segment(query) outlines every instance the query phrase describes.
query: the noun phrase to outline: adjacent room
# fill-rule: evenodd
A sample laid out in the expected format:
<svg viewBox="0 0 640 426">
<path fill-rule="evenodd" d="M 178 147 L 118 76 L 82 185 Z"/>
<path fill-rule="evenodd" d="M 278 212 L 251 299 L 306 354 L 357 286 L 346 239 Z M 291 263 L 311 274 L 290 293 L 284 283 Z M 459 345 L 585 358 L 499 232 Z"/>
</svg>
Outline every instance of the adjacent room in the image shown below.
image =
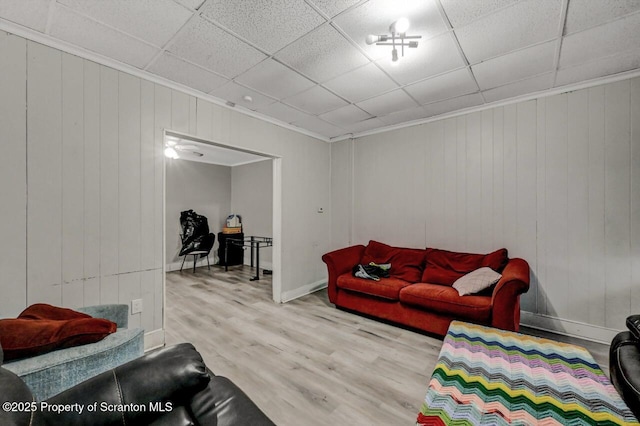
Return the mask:
<svg viewBox="0 0 640 426">
<path fill-rule="evenodd" d="M 206 265 L 209 271 L 212 265 L 222 266 L 249 265 L 259 262 L 262 270 L 272 274 L 271 250 L 267 250 L 273 238 L 273 161 L 271 157 L 212 144 L 185 137 L 181 138 L 167 136 L 165 142 L 165 190 L 166 240 L 166 271 L 184 270 L 187 259 L 192 262 L 193 267 Z M 196 223 L 195 230 L 187 229 L 192 226 L 189 216 L 197 217 L 203 226 Z M 231 244 L 225 240 L 235 238 L 243 242 Z"/>
<path fill-rule="evenodd" d="M 2 133 L 0 208 L 0 424 L 341 425 L 637 424 L 640 413 L 640 9 L 640 0 L 86 0 L 0 0 L 0 129 Z"/>
</svg>

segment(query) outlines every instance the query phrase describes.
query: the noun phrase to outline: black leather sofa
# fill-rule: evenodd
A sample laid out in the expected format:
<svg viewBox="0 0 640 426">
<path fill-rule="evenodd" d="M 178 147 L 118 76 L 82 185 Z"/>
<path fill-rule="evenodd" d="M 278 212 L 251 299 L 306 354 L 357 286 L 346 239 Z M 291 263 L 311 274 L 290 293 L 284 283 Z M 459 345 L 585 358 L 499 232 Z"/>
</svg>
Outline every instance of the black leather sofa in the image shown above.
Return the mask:
<svg viewBox="0 0 640 426">
<path fill-rule="evenodd" d="M 640 418 L 640 315 L 634 315 L 627 318 L 627 327 L 629 330 L 618 333 L 614 338 L 610 347 L 610 374 L 612 383 L 636 417 Z"/>
<path fill-rule="evenodd" d="M 216 426 L 250 425 L 275 425 L 244 393 L 227 378 L 216 376 L 206 367 L 200 355 L 191 344 L 185 343 L 156 351 L 92 378 L 42 402 L 35 401 L 29 389 L 19 377 L 0 366 L 0 425 L 6 426 L 77 425 L 169 425 L 173 426 L 190 425 Z M 2 360 L 0 351 L 0 365 Z"/>
</svg>

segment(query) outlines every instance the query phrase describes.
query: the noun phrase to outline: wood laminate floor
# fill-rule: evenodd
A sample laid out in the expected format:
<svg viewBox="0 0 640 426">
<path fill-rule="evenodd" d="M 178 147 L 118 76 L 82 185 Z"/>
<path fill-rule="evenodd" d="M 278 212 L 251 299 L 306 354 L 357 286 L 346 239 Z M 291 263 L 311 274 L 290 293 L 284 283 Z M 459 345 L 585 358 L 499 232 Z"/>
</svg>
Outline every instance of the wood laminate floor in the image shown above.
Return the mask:
<svg viewBox="0 0 640 426">
<path fill-rule="evenodd" d="M 237 265 L 226 272 L 221 267 L 198 268 L 195 274 L 188 270 L 168 273 L 166 281 L 166 341 L 168 345 L 183 342 L 192 342 L 214 373 L 231 378 L 277 425 L 410 425 L 414 424 L 442 343 L 439 339 L 335 309 L 329 302 L 325 290 L 282 304 L 271 301 L 271 279 L 267 276 L 251 283 L 252 269 Z M 573 340 L 570 342 L 586 346 L 605 370 L 608 365 L 608 346 Z M 565 341 L 564 337 L 553 335 L 555 339 Z M 534 330 L 526 329 L 530 334 L 539 334 Z"/>
</svg>

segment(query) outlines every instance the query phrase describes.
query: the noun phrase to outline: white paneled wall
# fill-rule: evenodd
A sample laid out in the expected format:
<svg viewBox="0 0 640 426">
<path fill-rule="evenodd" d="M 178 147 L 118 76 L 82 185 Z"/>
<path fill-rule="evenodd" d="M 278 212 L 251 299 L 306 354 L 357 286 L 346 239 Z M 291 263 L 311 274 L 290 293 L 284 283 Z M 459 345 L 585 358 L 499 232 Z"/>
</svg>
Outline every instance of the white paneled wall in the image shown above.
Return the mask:
<svg viewBox="0 0 640 426">
<path fill-rule="evenodd" d="M 404 129 L 341 142 L 332 149 L 333 237 L 344 243 L 345 222 L 353 212 L 352 243 L 363 243 L 375 239 L 392 244 L 417 247 L 427 246 L 467 252 L 486 252 L 505 246 L 512 257 L 522 257 L 528 261 L 532 270 L 531 289 L 522 298 L 522 309 L 532 314 L 523 316 L 523 322 L 602 340 L 607 340 L 611 329 L 623 329 L 625 316 L 640 310 L 640 78 L 491 109 Z M 347 203 L 347 189 L 336 176 L 347 177 L 353 171 L 353 211 Z M 351 171 L 349 149 L 352 142 L 355 155 Z"/>
<path fill-rule="evenodd" d="M 326 271 L 320 258 L 330 247 L 330 213 L 317 214 L 317 206 L 330 206 L 330 149 L 327 143 L 241 114 L 186 94 L 0 31 L 0 125 L 3 141 L 3 154 L 0 158 L 0 177 L 5 183 L 0 191 L 0 277 L 0 316 L 14 316 L 31 303 L 42 302 L 72 307 L 104 303 L 130 303 L 131 299 L 143 298 L 143 313 L 130 316 L 131 324 L 152 332 L 163 327 L 163 238 L 164 184 L 163 131 L 167 129 L 193 134 L 222 143 L 282 157 L 283 237 L 281 282 L 285 298 L 297 297 L 326 280 Z"/>
<path fill-rule="evenodd" d="M 4 58 L 0 63 L 0 127 L 3 153 L 0 157 L 0 219 L 0 269 L 3 282 L 0 303 L 0 317 L 12 316 L 20 312 L 26 299 L 26 239 L 27 221 L 26 208 L 27 204 L 26 175 L 26 77 L 26 62 L 27 42 L 23 39 L 0 32 L 0 57 Z"/>
<path fill-rule="evenodd" d="M 61 70 L 62 56 L 61 52 L 28 42 L 27 47 L 27 160 L 27 181 L 28 185 L 27 214 L 27 303 L 33 303 L 45 300 L 52 304 L 62 305 L 62 109 L 62 81 Z"/>
<path fill-rule="evenodd" d="M 352 144 L 347 140 L 331 144 L 331 182 L 332 190 L 331 194 L 332 244 L 332 249 L 338 249 L 351 245 L 351 233 L 352 191 Z"/>
<path fill-rule="evenodd" d="M 71 307 L 77 307 L 103 303 L 127 303 L 136 298 L 142 298 L 145 308 L 142 314 L 132 315 L 129 320 L 133 326 L 144 326 L 148 332 L 162 327 L 162 259 L 154 263 L 154 252 L 161 253 L 162 231 L 157 235 L 154 222 L 162 223 L 162 163 L 161 149 L 155 150 L 156 141 L 162 145 L 162 128 L 155 128 L 154 105 L 155 85 L 68 54 L 0 32 L 3 60 L 1 108 L 3 135 L 10 150 L 1 173 L 8 184 L 3 197 L 2 222 L 8 227 L 2 234 L 2 271 L 2 316 L 14 316 L 31 303 L 42 302 Z"/>
</svg>

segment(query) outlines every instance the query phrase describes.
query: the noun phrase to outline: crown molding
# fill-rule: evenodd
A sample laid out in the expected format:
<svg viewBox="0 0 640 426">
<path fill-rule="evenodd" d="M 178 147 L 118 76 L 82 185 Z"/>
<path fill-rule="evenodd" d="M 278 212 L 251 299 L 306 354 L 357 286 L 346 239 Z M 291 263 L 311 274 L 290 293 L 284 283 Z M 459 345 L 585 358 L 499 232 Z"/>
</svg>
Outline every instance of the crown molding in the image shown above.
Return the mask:
<svg viewBox="0 0 640 426">
<path fill-rule="evenodd" d="M 167 79 L 124 63 L 50 36 L 41 32 L 23 26 L 4 19 L 0 17 L 0 30 L 61 51 L 114 69 L 143 79 L 212 103 L 222 107 L 278 126 L 325 142 L 330 142 L 329 138 L 308 130 L 300 128 L 238 105 L 232 107 L 227 105 L 226 101 L 176 82 Z"/>
<path fill-rule="evenodd" d="M 640 76 L 640 69 L 633 70 L 572 84 L 518 96 L 507 99 L 454 111 L 430 117 L 392 125 L 354 134 L 350 134 L 330 139 L 330 142 L 337 142 L 349 139 L 355 139 L 363 137 L 428 123 L 476 112 L 517 103 L 556 95 L 602 85 L 633 78 Z"/>
</svg>

